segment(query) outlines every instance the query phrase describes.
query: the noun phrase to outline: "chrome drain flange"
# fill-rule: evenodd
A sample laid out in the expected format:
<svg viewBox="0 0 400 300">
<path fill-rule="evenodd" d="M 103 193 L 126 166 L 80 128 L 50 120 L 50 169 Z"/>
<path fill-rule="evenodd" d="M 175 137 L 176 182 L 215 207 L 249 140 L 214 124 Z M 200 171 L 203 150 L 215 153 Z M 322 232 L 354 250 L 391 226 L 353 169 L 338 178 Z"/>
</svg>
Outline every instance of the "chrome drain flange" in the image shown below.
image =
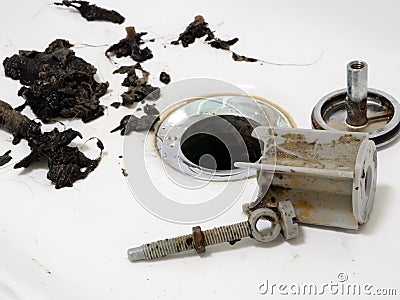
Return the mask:
<svg viewBox="0 0 400 300">
<path fill-rule="evenodd" d="M 259 156 L 255 158 L 249 150 L 249 144 L 252 130 L 259 126 L 269 126 L 294 127 L 295 125 L 290 116 L 276 105 L 244 95 L 217 95 L 179 102 L 173 107 L 169 109 L 166 116 L 161 115 L 161 122 L 156 133 L 156 145 L 163 162 L 182 173 L 198 179 L 214 181 L 240 180 L 255 176 L 256 170 L 245 170 L 234 167 L 234 162 L 241 161 L 255 162 L 261 155 L 262 147 L 257 139 Z M 220 143 L 227 150 L 227 157 L 232 167 L 225 167 L 228 162 L 222 163 L 222 169 L 217 158 L 221 152 L 218 148 Z M 235 125 L 230 121 L 236 118 L 241 125 Z M 241 154 L 250 154 L 248 159 L 243 158 Z M 238 134 L 226 135 L 230 131 Z M 257 148 L 254 144 L 252 149 Z M 244 132 L 246 136 L 241 136 Z"/>
</svg>

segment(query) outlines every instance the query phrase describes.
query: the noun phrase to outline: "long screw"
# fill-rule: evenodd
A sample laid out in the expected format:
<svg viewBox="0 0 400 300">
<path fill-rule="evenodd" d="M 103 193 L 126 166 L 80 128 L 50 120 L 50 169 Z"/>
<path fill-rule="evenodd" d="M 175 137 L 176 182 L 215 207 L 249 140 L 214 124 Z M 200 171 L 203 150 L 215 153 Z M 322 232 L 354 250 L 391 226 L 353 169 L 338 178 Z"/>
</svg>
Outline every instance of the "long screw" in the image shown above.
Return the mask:
<svg viewBox="0 0 400 300">
<path fill-rule="evenodd" d="M 182 252 L 184 251 L 195 250 L 200 254 L 205 252 L 205 247 L 226 242 L 233 244 L 243 238 L 247 237 L 251 237 L 251 227 L 249 221 L 238 223 L 226 226 L 223 226 L 208 230 L 203 232 L 199 226 L 193 228 L 193 233 L 169 239 L 161 240 L 130 249 L 128 251 L 128 257 L 131 262 L 142 260 L 151 260 Z"/>
</svg>

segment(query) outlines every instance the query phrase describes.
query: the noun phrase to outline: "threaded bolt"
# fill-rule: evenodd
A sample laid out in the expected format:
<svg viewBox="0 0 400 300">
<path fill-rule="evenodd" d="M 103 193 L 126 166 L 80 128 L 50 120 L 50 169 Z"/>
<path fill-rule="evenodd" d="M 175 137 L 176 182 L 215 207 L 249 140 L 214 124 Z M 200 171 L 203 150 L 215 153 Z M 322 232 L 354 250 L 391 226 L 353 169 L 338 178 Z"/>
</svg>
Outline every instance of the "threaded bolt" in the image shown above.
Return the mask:
<svg viewBox="0 0 400 300">
<path fill-rule="evenodd" d="M 205 247 L 226 242 L 233 243 L 243 238 L 251 236 L 251 226 L 248 220 L 243 222 L 202 231 L 199 226 L 193 228 L 193 233 L 173 238 L 161 240 L 147 244 L 134 248 L 128 249 L 128 257 L 131 262 L 142 260 L 150 260 L 159 258 L 178 253 L 195 249 L 199 254 L 205 252 Z"/>
</svg>

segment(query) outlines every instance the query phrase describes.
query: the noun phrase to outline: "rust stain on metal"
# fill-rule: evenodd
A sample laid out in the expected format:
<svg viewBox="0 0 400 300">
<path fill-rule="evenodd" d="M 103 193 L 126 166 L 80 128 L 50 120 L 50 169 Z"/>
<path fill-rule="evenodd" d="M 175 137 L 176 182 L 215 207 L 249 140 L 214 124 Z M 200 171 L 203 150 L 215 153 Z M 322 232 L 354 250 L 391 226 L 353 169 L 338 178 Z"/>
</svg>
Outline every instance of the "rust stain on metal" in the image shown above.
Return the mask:
<svg viewBox="0 0 400 300">
<path fill-rule="evenodd" d="M 346 144 L 356 142 L 360 142 L 360 139 L 359 139 L 352 135 L 348 134 L 345 135 L 340 137 L 338 140 L 339 143 L 343 143 Z"/>
<path fill-rule="evenodd" d="M 293 204 L 295 208 L 299 212 L 298 217 L 301 220 L 309 220 L 314 212 L 315 210 L 315 206 L 312 204 L 306 201 L 302 200 L 298 201 L 295 201 Z"/>
<path fill-rule="evenodd" d="M 286 187 L 271 185 L 266 195 L 265 194 L 264 200 L 257 206 L 260 207 L 277 207 L 279 202 L 287 200 L 287 196 L 291 189 Z"/>
<path fill-rule="evenodd" d="M 283 134 L 282 136 L 283 138 L 293 140 L 297 140 L 306 141 L 305 135 L 303 134 L 298 134 L 290 133 L 286 133 L 288 134 Z"/>
<path fill-rule="evenodd" d="M 193 227 L 193 241 L 194 247 L 198 254 L 200 254 L 205 253 L 206 249 L 206 242 L 204 234 L 201 229 L 200 226 L 195 226 L 197 227 Z"/>
<path fill-rule="evenodd" d="M 186 242 L 185 240 L 187 246 L 192 246 L 193 244 L 193 238 L 191 237 L 186 238 Z"/>
</svg>

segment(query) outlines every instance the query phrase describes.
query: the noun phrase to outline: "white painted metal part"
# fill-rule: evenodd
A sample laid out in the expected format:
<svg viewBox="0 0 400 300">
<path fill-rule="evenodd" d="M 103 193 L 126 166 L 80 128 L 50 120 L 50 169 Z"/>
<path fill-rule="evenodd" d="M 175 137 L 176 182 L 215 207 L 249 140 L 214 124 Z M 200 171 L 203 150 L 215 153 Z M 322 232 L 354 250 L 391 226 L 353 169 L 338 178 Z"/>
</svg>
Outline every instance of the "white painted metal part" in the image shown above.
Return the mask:
<svg viewBox="0 0 400 300">
<path fill-rule="evenodd" d="M 295 208 L 297 220 L 302 223 L 337 227 L 347 229 L 358 229 L 359 225 L 367 222 L 372 209 L 376 189 L 377 169 L 376 145 L 368 139 L 368 134 L 286 128 L 277 128 L 257 127 L 252 134 L 263 141 L 265 146 L 264 153 L 275 147 L 268 147 L 273 134 L 276 144 L 276 162 L 266 156 L 256 163 L 237 163 L 238 167 L 248 167 L 258 169 L 259 174 L 260 192 L 258 199 L 244 208 L 247 212 L 264 207 L 277 207 L 280 202 L 290 200 Z M 262 189 L 263 178 L 273 176 L 271 185 L 267 191 Z"/>
</svg>

